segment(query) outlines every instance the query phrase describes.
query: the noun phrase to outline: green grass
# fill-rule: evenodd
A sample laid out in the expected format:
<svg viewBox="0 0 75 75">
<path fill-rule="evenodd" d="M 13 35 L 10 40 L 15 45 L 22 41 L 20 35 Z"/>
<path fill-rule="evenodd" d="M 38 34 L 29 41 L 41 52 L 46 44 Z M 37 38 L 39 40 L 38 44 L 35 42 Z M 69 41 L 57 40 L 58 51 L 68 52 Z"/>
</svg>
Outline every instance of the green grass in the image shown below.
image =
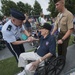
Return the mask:
<svg viewBox="0 0 75 75">
<path fill-rule="evenodd" d="M 17 63 L 14 57 L 13 57 L 0 61 L 0 75 L 14 75 L 19 72 L 20 72 L 21 69 L 17 67 Z"/>
<path fill-rule="evenodd" d="M 74 36 L 71 36 L 69 42 L 69 46 L 71 46 L 73 44 Z"/>
<path fill-rule="evenodd" d="M 21 69 L 17 67 L 17 65 L 16 61 L 14 57 L 13 57 L 3 60 L 0 61 L 0 75 L 14 75 L 18 73 L 18 71 L 19 73 Z M 69 46 L 73 44 L 72 42 L 74 38 L 72 35 L 69 42 Z M 34 50 L 29 50 L 32 51 Z"/>
</svg>

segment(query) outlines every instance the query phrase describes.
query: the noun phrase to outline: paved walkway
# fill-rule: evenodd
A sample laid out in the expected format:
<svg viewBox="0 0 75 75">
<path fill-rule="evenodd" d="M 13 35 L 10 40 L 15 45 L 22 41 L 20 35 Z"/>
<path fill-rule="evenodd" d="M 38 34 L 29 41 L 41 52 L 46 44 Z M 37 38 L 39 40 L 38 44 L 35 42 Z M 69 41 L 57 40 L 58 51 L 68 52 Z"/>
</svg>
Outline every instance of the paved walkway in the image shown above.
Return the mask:
<svg viewBox="0 0 75 75">
<path fill-rule="evenodd" d="M 72 70 L 71 69 L 75 68 L 75 44 L 73 44 L 73 45 L 68 47 L 67 56 L 66 64 L 61 74 L 62 75 L 63 75 L 68 72 Z M 68 75 L 70 75 L 69 73 Z"/>
<path fill-rule="evenodd" d="M 10 51 L 9 51 L 7 47 L 5 49 L 1 50 L 0 51 L 0 60 L 2 60 L 13 56 Z M 24 46 L 25 50 L 28 51 L 34 49 L 34 47 L 30 45 L 28 44 L 30 43 L 25 43 Z"/>
<path fill-rule="evenodd" d="M 72 69 L 75 68 L 75 44 L 73 44 L 73 45 L 68 47 L 67 49 L 68 49 L 67 53 L 67 57 L 66 64 L 63 70 L 60 75 L 63 75 Z M 2 60 L 13 56 L 8 49 L 9 48 L 6 48 L 0 51 L 0 60 Z M 24 46 L 26 50 L 27 51 L 33 49 L 32 45 L 31 47 L 27 42 L 25 45 L 24 43 Z"/>
</svg>

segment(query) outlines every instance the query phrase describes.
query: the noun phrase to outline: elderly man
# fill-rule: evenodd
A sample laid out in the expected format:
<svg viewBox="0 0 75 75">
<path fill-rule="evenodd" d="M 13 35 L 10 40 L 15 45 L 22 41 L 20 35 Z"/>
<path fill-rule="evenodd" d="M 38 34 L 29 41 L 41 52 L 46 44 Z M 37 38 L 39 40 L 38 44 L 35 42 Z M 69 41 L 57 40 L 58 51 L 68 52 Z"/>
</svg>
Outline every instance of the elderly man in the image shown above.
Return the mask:
<svg viewBox="0 0 75 75">
<path fill-rule="evenodd" d="M 32 52 L 22 53 L 19 58 L 19 60 L 18 67 L 22 67 L 26 68 L 27 63 L 28 65 L 27 60 L 35 60 L 35 61 L 30 63 L 31 65 L 29 66 L 31 66 L 28 71 L 25 69 L 20 73 L 17 75 L 34 75 L 33 71 L 32 70 L 36 69 L 36 67 L 46 59 L 52 56 L 53 54 L 55 57 L 56 53 L 56 44 L 55 37 L 52 35 L 50 35 L 51 27 L 52 26 L 47 23 L 45 23 L 40 30 L 41 34 L 40 42 L 39 47 L 38 47 L 36 52 Z M 34 40 L 35 40 L 35 39 L 34 38 Z M 38 39 L 37 38 L 37 40 L 38 40 Z"/>
<path fill-rule="evenodd" d="M 72 13 L 65 8 L 65 0 L 54 0 L 55 5 L 57 10 L 58 10 L 59 14 L 57 16 L 56 23 L 55 21 L 55 26 L 51 34 L 55 34 L 54 33 L 57 29 L 59 33 L 58 36 L 58 42 L 57 40 L 58 46 L 58 55 L 63 55 L 66 60 L 67 47 L 69 42 L 70 36 L 73 30 L 73 17 Z"/>
<path fill-rule="evenodd" d="M 23 13 L 15 9 L 11 9 L 10 11 L 11 15 L 11 19 L 6 23 L 3 25 L 2 30 L 3 39 L 4 39 L 7 46 L 11 52 L 15 57 L 18 63 L 18 58 L 21 53 L 25 52 L 23 45 L 23 43 L 27 42 L 27 40 L 24 40 L 24 41 L 20 39 L 21 35 L 20 37 L 21 33 L 21 32 L 25 34 L 29 37 L 31 35 L 29 34 L 28 33 L 25 29 L 23 25 L 23 20 L 25 20 L 25 17 Z"/>
</svg>

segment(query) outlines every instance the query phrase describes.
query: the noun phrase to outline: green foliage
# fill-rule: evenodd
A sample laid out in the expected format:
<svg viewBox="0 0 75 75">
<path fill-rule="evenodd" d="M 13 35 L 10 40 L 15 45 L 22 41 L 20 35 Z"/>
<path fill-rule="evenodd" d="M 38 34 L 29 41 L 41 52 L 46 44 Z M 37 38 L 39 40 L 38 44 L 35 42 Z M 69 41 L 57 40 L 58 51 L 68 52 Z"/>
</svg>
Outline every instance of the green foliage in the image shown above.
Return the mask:
<svg viewBox="0 0 75 75">
<path fill-rule="evenodd" d="M 33 15 L 31 14 L 35 15 L 39 15 L 41 13 L 39 12 L 43 12 L 42 11 L 40 4 L 36 1 L 35 0 L 34 9 L 31 7 L 32 6 L 27 3 L 25 5 L 24 3 L 20 1 L 16 3 L 10 0 L 1 0 L 2 5 L 1 8 L 1 13 L 2 11 L 3 15 L 10 16 L 10 8 L 17 8 L 15 9 L 19 10 L 24 13 L 28 13 L 29 15 Z"/>
<path fill-rule="evenodd" d="M 75 0 L 65 0 L 65 4 L 66 8 L 74 14 L 75 14 L 75 10 L 74 12 L 75 8 Z M 53 0 L 51 0 L 49 1 L 49 5 L 47 9 L 47 10 L 51 12 L 51 15 L 52 17 L 56 17 L 57 13 L 58 13 L 55 8 L 55 5 Z"/>
<path fill-rule="evenodd" d="M 33 12 L 34 15 L 40 15 L 40 12 L 42 12 L 42 9 L 39 3 L 35 0 Z"/>
<path fill-rule="evenodd" d="M 21 1 L 17 2 L 17 4 L 18 10 L 22 11 L 24 14 L 25 10 L 25 4 L 22 2 Z"/>
<path fill-rule="evenodd" d="M 3 15 L 0 14 L 0 20 L 2 20 L 3 16 Z"/>
<path fill-rule="evenodd" d="M 66 0 L 65 3 L 66 8 L 74 14 L 75 14 L 75 10 L 74 12 L 75 8 L 75 0 Z"/>
<path fill-rule="evenodd" d="M 51 16 L 53 17 L 57 16 L 57 11 L 55 9 L 55 5 L 53 1 L 54 0 L 50 0 L 49 5 L 47 9 L 47 10 L 51 12 Z"/>
<path fill-rule="evenodd" d="M 33 8 L 31 6 L 31 4 L 30 6 L 27 2 L 25 5 L 25 13 L 28 13 L 30 15 Z"/>
<path fill-rule="evenodd" d="M 20 1 L 16 3 L 18 4 L 17 5 L 18 9 L 24 13 L 26 13 L 30 14 L 30 13 L 32 9 L 31 5 L 27 4 L 29 3 L 24 4 L 24 3 Z"/>
<path fill-rule="evenodd" d="M 17 7 L 16 3 L 10 0 L 1 0 L 2 5 L 1 9 L 2 7 L 1 11 L 3 14 L 4 15 L 9 16 L 10 14 L 10 8 L 17 8 Z"/>
</svg>

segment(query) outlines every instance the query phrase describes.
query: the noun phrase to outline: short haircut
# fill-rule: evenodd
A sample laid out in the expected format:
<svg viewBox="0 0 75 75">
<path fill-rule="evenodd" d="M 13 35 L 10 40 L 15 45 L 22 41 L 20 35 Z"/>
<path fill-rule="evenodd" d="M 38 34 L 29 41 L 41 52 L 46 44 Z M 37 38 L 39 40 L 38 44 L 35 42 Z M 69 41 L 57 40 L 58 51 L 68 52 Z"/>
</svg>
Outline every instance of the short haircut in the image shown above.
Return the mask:
<svg viewBox="0 0 75 75">
<path fill-rule="evenodd" d="M 54 0 L 54 2 L 55 4 L 60 1 L 65 5 L 65 0 Z"/>
</svg>

